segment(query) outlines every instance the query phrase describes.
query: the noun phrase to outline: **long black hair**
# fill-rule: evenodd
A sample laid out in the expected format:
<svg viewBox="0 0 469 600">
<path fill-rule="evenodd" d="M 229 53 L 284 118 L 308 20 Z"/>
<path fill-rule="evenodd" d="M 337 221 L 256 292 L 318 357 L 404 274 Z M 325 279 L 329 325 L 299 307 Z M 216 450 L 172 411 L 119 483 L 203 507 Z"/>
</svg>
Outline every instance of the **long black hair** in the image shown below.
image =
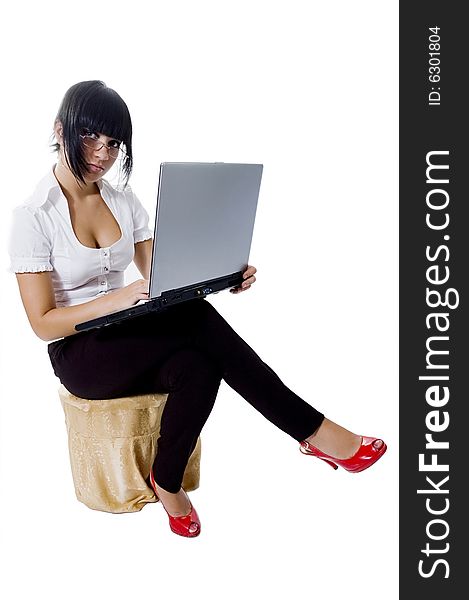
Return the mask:
<svg viewBox="0 0 469 600">
<path fill-rule="evenodd" d="M 102 134 L 118 140 L 123 143 L 125 154 L 120 166 L 125 186 L 131 174 L 133 164 L 132 151 L 132 126 L 130 114 L 127 106 L 117 92 L 106 86 L 104 82 L 97 80 L 79 82 L 68 89 L 63 99 L 56 117 L 55 122 L 60 121 L 63 127 L 63 142 L 67 164 L 78 181 L 85 184 L 84 175 L 86 171 L 86 165 L 80 135 L 86 130 Z M 56 143 L 52 146 L 57 152 L 61 146 Z"/>
</svg>

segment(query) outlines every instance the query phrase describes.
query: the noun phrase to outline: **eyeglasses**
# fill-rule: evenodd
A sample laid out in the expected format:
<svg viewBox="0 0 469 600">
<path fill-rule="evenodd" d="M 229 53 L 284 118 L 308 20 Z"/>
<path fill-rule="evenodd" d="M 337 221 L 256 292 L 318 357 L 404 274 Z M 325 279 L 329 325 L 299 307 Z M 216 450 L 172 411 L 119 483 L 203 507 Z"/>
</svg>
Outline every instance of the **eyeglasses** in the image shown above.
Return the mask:
<svg viewBox="0 0 469 600">
<path fill-rule="evenodd" d="M 105 146 L 110 157 L 115 159 L 116 158 L 125 156 L 125 152 L 121 146 L 121 142 L 114 140 L 107 144 L 98 139 L 94 133 L 86 133 L 80 134 L 80 138 L 81 138 L 84 146 L 95 151 L 99 151 Z"/>
</svg>

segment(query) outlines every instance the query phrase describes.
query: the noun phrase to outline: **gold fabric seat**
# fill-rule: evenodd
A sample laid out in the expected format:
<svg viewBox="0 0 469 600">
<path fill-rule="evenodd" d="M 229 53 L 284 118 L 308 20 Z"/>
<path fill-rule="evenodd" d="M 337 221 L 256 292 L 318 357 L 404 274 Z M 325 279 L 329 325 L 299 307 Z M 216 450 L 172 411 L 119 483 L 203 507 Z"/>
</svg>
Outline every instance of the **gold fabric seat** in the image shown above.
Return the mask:
<svg viewBox="0 0 469 600">
<path fill-rule="evenodd" d="M 113 513 L 139 512 L 146 503 L 157 502 L 155 495 L 146 482 L 156 455 L 162 413 L 167 399 L 167 394 L 150 394 L 106 400 L 89 400 L 77 397 L 61 385 L 59 391 L 67 428 L 70 462 L 77 499 L 90 508 Z M 200 437 L 186 467 L 182 485 L 187 492 L 199 488 L 201 446 Z"/>
</svg>

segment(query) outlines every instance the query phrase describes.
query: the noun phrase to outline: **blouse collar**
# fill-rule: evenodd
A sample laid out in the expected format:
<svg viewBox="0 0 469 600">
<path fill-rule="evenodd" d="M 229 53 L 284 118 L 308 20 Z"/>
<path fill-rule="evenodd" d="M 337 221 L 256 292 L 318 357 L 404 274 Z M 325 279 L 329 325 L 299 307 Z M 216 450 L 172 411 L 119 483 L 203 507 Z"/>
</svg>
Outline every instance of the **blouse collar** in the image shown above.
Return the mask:
<svg viewBox="0 0 469 600">
<path fill-rule="evenodd" d="M 27 204 L 32 207 L 39 207 L 46 203 L 49 199 L 52 202 L 57 200 L 63 196 L 61 188 L 54 174 L 54 166 L 52 166 L 46 176 L 40 181 Z M 101 193 L 103 190 L 103 180 L 98 180 L 96 183 Z"/>
</svg>

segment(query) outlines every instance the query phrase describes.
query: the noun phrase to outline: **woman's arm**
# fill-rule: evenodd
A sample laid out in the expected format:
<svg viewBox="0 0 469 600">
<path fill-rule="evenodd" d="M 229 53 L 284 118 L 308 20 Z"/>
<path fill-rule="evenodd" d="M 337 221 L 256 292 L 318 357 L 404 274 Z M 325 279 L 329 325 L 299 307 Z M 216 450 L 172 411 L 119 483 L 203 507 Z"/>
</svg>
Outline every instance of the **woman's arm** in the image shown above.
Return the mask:
<svg viewBox="0 0 469 600">
<path fill-rule="evenodd" d="M 142 242 L 139 242 L 135 244 L 134 262 L 144 279 L 149 280 L 151 267 L 152 251 L 153 239 L 149 239 Z"/>
<path fill-rule="evenodd" d="M 138 280 L 123 288 L 114 291 L 88 302 L 68 307 L 56 307 L 51 276 L 49 271 L 38 273 L 16 273 L 21 298 L 31 326 L 36 335 L 44 341 L 49 341 L 77 333 L 74 327 L 78 323 L 93 319 L 131 306 L 140 300 L 148 298 L 148 280 Z"/>
</svg>

